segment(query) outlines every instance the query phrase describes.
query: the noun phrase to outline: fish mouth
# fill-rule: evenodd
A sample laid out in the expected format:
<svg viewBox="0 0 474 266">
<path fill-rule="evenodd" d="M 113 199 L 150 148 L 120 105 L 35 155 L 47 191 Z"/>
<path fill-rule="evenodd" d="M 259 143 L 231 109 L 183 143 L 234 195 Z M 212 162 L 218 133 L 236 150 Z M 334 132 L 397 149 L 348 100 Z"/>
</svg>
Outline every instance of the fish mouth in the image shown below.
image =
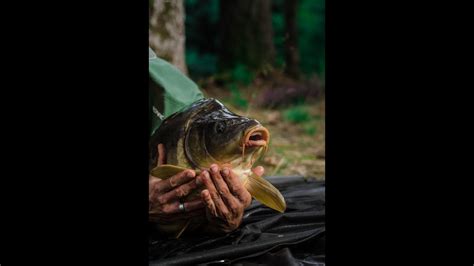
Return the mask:
<svg viewBox="0 0 474 266">
<path fill-rule="evenodd" d="M 246 148 L 247 147 L 252 147 L 265 146 L 268 144 L 269 138 L 269 131 L 264 127 L 259 125 L 254 127 L 253 127 L 247 131 L 247 132 L 244 136 L 243 142 Z"/>
</svg>

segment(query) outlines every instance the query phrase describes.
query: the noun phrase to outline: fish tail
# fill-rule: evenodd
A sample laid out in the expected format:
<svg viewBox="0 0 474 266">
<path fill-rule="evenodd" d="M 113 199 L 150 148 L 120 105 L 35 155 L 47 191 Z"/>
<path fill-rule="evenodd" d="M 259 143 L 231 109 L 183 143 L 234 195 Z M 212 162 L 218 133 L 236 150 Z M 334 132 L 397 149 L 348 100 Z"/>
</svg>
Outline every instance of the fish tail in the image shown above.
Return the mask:
<svg viewBox="0 0 474 266">
<path fill-rule="evenodd" d="M 276 188 L 269 182 L 262 177 L 252 173 L 244 182 L 244 186 L 255 199 L 264 205 L 277 211 L 283 213 L 286 209 L 286 204 L 285 200 L 282 195 L 277 188 Z"/>
</svg>

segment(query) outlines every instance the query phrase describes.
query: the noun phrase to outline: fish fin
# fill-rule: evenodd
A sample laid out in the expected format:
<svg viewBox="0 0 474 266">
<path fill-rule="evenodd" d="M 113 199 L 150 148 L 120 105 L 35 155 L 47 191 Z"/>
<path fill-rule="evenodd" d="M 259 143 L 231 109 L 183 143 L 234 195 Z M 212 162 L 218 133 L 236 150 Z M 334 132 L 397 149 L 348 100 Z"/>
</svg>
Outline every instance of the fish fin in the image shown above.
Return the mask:
<svg viewBox="0 0 474 266">
<path fill-rule="evenodd" d="M 282 213 L 286 210 L 286 203 L 284 198 L 277 188 L 276 188 L 269 182 L 262 177 L 255 175 L 253 172 L 248 178 L 244 184 L 246 188 L 249 192 L 255 199 L 261 203 L 266 206 Z"/>
<path fill-rule="evenodd" d="M 155 177 L 162 179 L 166 179 L 172 176 L 185 170 L 187 170 L 186 168 L 174 165 L 167 164 L 163 164 L 163 165 L 158 166 L 151 170 L 150 174 Z"/>
</svg>

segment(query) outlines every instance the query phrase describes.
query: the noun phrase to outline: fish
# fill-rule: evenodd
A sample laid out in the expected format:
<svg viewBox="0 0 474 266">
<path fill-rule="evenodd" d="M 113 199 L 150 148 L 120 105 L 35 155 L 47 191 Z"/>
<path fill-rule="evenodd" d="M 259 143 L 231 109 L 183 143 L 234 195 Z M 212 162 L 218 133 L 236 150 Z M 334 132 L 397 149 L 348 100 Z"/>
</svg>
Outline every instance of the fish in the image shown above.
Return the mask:
<svg viewBox="0 0 474 266">
<path fill-rule="evenodd" d="M 229 166 L 240 179 L 253 198 L 268 207 L 281 213 L 286 210 L 286 202 L 280 191 L 264 178 L 255 174 L 252 170 L 253 165 L 259 158 L 263 156 L 269 147 L 270 133 L 259 121 L 233 113 L 219 101 L 213 98 L 205 98 L 195 102 L 188 107 L 166 118 L 150 139 L 150 174 L 155 177 L 165 179 L 187 169 L 194 169 L 197 176 L 203 169 L 209 169 L 211 164 L 216 164 L 222 167 Z M 176 233 L 178 237 L 190 225 L 204 223 L 205 217 L 195 217 L 193 221 L 189 220 L 170 224 L 161 224 L 161 230 L 171 233 Z M 156 146 L 160 143 L 164 145 L 166 154 L 166 164 L 157 165 L 158 150 Z M 184 199 L 185 201 L 198 198 L 203 188 L 191 192 Z"/>
</svg>

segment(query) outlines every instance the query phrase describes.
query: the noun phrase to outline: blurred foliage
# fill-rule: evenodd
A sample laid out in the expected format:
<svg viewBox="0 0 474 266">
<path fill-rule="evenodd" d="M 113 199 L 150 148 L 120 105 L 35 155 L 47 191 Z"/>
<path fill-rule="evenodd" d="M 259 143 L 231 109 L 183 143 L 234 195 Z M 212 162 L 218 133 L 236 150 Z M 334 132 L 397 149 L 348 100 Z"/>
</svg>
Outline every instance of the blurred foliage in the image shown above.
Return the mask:
<svg viewBox="0 0 474 266">
<path fill-rule="evenodd" d="M 301 123 L 309 121 L 311 118 L 311 116 L 307 109 L 304 105 L 296 105 L 289 108 L 283 112 L 283 116 L 287 121 L 295 123 Z"/>
<path fill-rule="evenodd" d="M 249 70 L 245 65 L 241 64 L 237 64 L 235 68 L 233 69 L 232 74 L 232 79 L 233 81 L 245 86 L 247 86 L 253 81 L 254 77 L 254 73 Z"/>
<path fill-rule="evenodd" d="M 247 109 L 249 105 L 249 102 L 247 98 L 243 96 L 241 91 L 238 87 L 244 86 L 248 86 L 253 81 L 254 77 L 253 72 L 248 69 L 245 65 L 241 64 L 237 64 L 234 68 L 231 73 L 229 82 L 228 87 L 230 88 L 231 96 L 230 100 L 232 105 L 236 106 L 241 109 Z"/>
<path fill-rule="evenodd" d="M 240 109 L 244 109 L 244 110 L 248 108 L 249 104 L 248 100 L 244 97 L 243 97 L 241 92 L 238 88 L 237 84 L 235 83 L 230 84 L 231 98 L 230 100 L 232 105 L 239 107 Z"/>
<path fill-rule="evenodd" d="M 313 73 L 318 73 L 324 80 L 325 68 L 325 0 L 304 0 L 300 2 L 298 13 L 299 43 L 299 49 L 301 57 L 300 67 L 304 73 L 308 74 Z"/>
<path fill-rule="evenodd" d="M 275 66 L 281 68 L 283 68 L 285 64 L 284 43 L 285 39 L 285 22 L 283 6 L 283 0 L 273 0 L 272 17 L 272 23 L 274 34 L 274 43 L 276 51 Z"/>
<path fill-rule="evenodd" d="M 186 61 L 191 78 L 206 77 L 216 74 L 217 68 L 218 35 L 217 34 L 219 26 L 219 0 L 185 0 L 185 13 L 186 56 Z"/>
<path fill-rule="evenodd" d="M 217 66 L 217 58 L 219 43 L 219 0 L 185 0 L 186 18 L 185 24 L 186 28 L 186 60 L 190 74 L 193 79 L 215 75 L 218 71 Z M 300 57 L 300 69 L 307 76 L 316 73 L 324 80 L 325 66 L 325 0 L 299 0 L 297 20 L 298 28 L 298 42 Z M 284 49 L 285 30 L 284 11 L 284 0 L 272 0 L 272 23 L 274 34 L 274 44 L 276 52 L 275 67 L 280 68 L 284 67 L 285 60 Z M 247 78 L 253 78 L 252 75 L 246 76 L 245 70 L 238 66 L 234 70 L 233 77 L 239 78 L 239 82 L 247 82 Z"/>
<path fill-rule="evenodd" d="M 188 68 L 192 76 L 202 76 L 200 77 L 211 76 L 217 72 L 217 59 L 216 55 L 208 53 L 200 54 L 197 50 L 191 49 L 187 49 L 186 54 L 186 60 Z"/>
<path fill-rule="evenodd" d="M 322 118 L 321 115 L 312 115 L 309 111 L 310 107 L 305 104 L 300 103 L 290 107 L 283 111 L 283 117 L 285 121 L 296 124 L 300 124 L 304 132 L 311 136 L 318 134 L 317 121 L 321 121 Z"/>
<path fill-rule="evenodd" d="M 305 133 L 311 136 L 313 136 L 317 134 L 317 128 L 315 124 L 308 124 L 304 126 Z"/>
</svg>

